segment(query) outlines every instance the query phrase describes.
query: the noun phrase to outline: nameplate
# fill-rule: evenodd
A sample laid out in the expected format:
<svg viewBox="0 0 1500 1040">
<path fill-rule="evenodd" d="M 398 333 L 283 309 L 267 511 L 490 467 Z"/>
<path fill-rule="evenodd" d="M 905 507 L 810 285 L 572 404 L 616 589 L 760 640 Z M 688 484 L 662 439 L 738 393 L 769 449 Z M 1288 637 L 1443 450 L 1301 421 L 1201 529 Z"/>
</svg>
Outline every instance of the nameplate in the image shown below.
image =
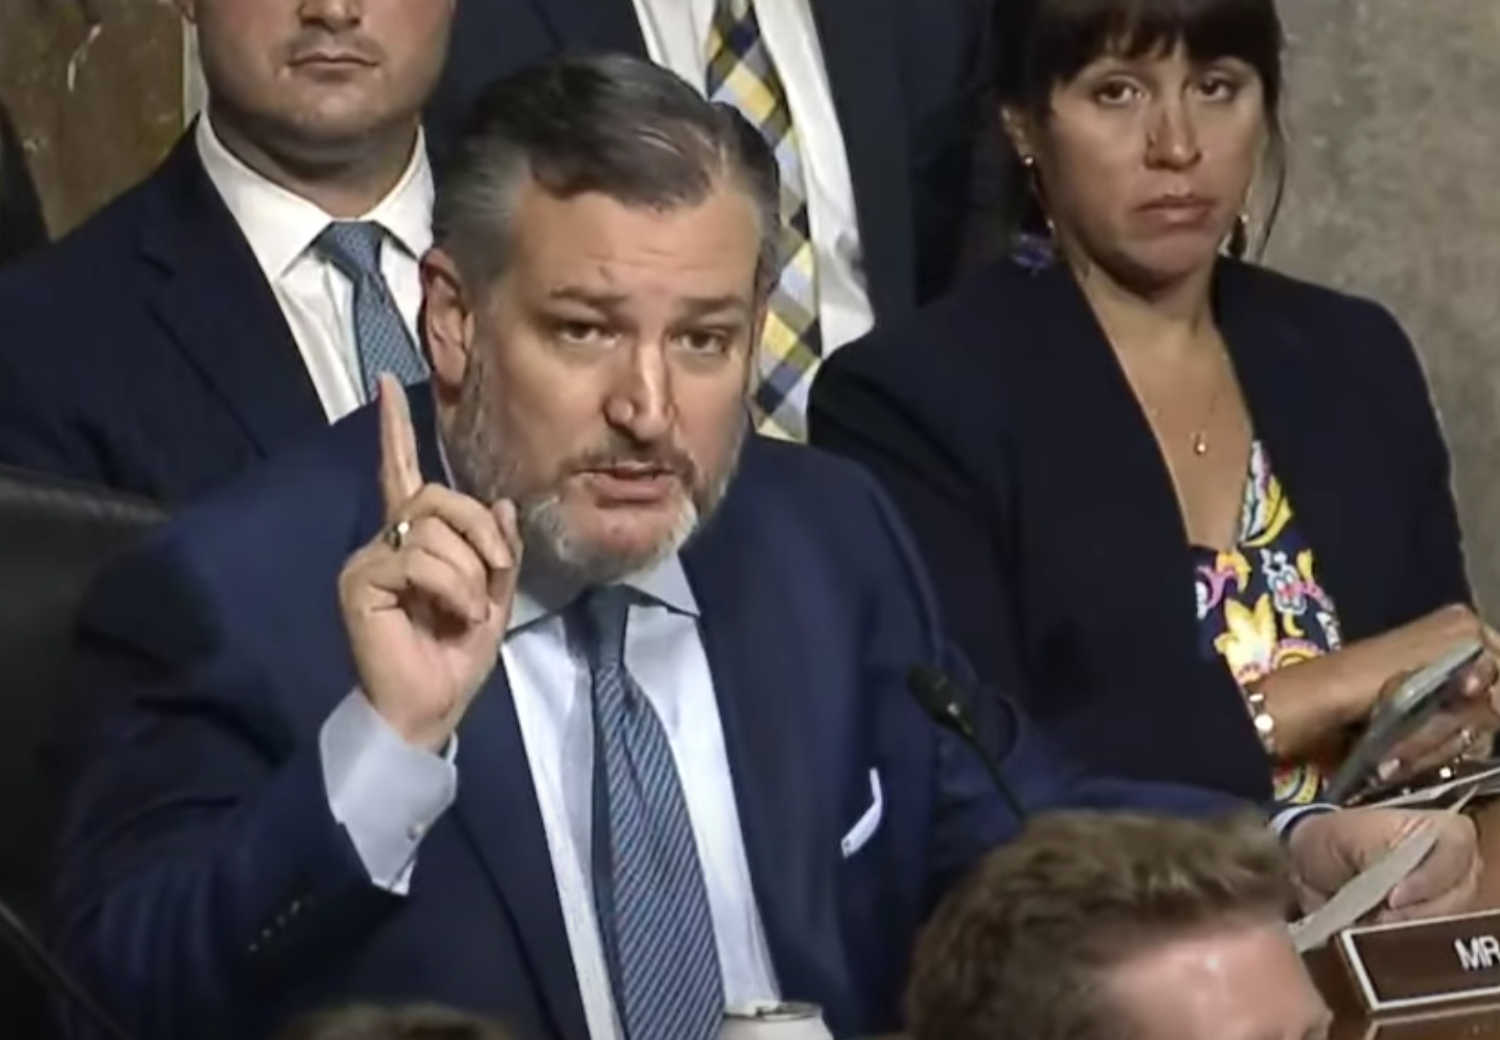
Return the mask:
<svg viewBox="0 0 1500 1040">
<path fill-rule="evenodd" d="M 1472 1003 L 1500 1002 L 1500 910 L 1410 922 L 1351 927 L 1337 936 L 1337 947 L 1364 1008 L 1371 1015 L 1423 1010 Z"/>
</svg>

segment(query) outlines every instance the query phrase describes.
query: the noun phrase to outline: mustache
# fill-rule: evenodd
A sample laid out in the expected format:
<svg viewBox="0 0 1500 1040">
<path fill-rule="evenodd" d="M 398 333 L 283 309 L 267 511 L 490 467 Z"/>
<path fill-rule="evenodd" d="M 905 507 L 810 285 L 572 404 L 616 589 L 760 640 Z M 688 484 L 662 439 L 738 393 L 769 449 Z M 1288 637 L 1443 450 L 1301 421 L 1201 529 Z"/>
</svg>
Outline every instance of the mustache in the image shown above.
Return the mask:
<svg viewBox="0 0 1500 1040">
<path fill-rule="evenodd" d="M 386 55 L 384 49 L 374 40 L 360 33 L 330 33 L 326 31 L 317 30 L 300 33 L 285 48 L 285 62 L 289 65 L 309 60 L 314 57 L 335 55 L 374 65 L 383 63 Z"/>
<path fill-rule="evenodd" d="M 571 474 L 621 467 L 636 467 L 663 470 L 673 474 L 690 486 L 696 483 L 698 467 L 688 454 L 673 446 L 647 446 L 619 441 L 584 452 L 570 460 L 565 469 Z"/>
</svg>

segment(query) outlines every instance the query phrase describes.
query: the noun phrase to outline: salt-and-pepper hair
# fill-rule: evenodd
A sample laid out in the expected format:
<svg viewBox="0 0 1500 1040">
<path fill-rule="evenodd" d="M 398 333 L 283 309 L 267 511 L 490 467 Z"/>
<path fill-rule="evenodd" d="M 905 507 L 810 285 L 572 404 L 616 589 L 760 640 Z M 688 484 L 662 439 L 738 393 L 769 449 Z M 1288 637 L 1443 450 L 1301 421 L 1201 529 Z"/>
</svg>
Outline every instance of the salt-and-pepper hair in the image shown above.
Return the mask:
<svg viewBox="0 0 1500 1040">
<path fill-rule="evenodd" d="M 454 153 L 442 161 L 434 210 L 434 243 L 453 258 L 465 283 L 474 291 L 490 285 L 505 271 L 511 239 L 508 224 L 521 188 L 531 181 L 558 199 L 596 192 L 627 206 L 664 210 L 701 203 L 720 185 L 730 184 L 747 193 L 761 217 L 762 239 L 757 275 L 757 291 L 766 292 L 776 275 L 779 225 L 779 179 L 775 157 L 764 138 L 732 107 L 708 101 L 674 73 L 645 61 L 619 55 L 566 56 L 496 81 L 478 100 Z"/>
</svg>

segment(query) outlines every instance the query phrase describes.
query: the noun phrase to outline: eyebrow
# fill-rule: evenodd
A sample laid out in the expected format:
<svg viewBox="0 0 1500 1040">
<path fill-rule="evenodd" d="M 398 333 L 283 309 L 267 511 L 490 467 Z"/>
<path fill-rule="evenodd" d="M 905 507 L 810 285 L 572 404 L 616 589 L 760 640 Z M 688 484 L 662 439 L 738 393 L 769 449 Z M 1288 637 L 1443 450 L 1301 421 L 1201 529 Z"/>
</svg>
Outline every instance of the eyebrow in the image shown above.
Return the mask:
<svg viewBox="0 0 1500 1040">
<path fill-rule="evenodd" d="M 734 293 L 714 296 L 690 297 L 681 301 L 679 307 L 685 319 L 692 320 L 712 314 L 731 313 L 738 317 L 748 316 L 751 311 L 749 301 Z M 601 292 L 576 286 L 564 286 L 549 291 L 548 297 L 550 301 L 578 303 L 607 314 L 618 313 L 628 302 L 628 296 L 620 293 Z"/>
</svg>

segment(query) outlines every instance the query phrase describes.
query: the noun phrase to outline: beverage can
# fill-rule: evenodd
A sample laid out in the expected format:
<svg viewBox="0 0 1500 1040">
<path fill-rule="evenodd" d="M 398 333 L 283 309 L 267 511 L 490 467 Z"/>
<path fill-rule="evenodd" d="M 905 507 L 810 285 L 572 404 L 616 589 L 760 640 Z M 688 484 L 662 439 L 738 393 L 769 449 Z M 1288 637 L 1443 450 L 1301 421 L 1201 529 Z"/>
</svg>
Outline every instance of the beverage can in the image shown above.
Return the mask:
<svg viewBox="0 0 1500 1040">
<path fill-rule="evenodd" d="M 717 1040 L 832 1040 L 819 1006 L 810 1003 L 765 1001 L 726 1010 L 718 1035 Z"/>
</svg>

